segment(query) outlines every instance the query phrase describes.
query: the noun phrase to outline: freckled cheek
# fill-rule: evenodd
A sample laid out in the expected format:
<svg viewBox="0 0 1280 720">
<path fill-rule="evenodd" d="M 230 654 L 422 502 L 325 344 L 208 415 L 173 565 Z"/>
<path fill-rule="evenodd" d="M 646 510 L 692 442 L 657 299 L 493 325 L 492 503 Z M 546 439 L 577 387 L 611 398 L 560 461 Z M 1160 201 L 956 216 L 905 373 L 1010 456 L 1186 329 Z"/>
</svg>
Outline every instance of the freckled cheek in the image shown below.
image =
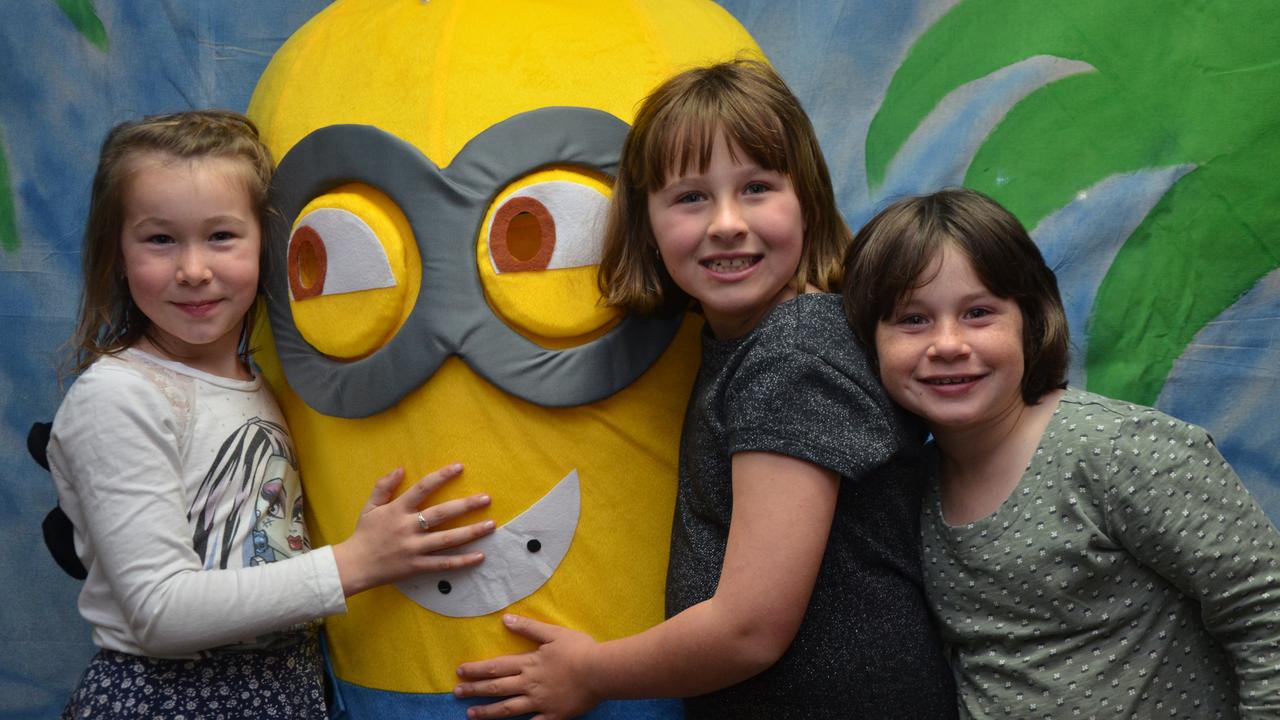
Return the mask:
<svg viewBox="0 0 1280 720">
<path fill-rule="evenodd" d="M 912 368 L 899 347 L 890 344 L 878 344 L 877 352 L 880 368 L 880 380 L 895 400 L 900 400 L 903 394 L 909 392 L 909 384 Z"/>
</svg>

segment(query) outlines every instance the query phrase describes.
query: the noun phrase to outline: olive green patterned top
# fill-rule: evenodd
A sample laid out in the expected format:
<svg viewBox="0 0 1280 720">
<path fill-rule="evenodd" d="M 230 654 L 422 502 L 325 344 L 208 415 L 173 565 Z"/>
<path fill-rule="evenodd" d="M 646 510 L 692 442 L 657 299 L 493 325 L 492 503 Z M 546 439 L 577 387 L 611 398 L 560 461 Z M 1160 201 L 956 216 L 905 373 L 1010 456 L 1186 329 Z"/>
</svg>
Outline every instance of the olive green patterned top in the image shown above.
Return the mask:
<svg viewBox="0 0 1280 720">
<path fill-rule="evenodd" d="M 1227 718 L 1280 717 L 1280 536 L 1202 429 L 1148 409 L 1069 388 L 1061 400 L 1020 483 L 993 515 L 959 528 L 943 523 L 937 489 L 926 495 L 922 526 L 927 594 L 942 629 L 959 688 L 962 713 L 978 718 Z"/>
</svg>

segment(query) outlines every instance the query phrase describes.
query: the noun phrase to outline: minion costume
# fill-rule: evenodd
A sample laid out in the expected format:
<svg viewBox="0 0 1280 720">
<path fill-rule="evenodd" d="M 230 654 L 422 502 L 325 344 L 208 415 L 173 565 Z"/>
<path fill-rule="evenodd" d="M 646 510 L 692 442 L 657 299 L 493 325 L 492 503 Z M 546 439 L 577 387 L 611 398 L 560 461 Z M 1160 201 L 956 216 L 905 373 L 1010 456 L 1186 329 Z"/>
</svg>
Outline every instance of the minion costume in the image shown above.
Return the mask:
<svg viewBox="0 0 1280 720">
<path fill-rule="evenodd" d="M 505 631 L 496 613 L 510 611 L 580 630 L 602 640 L 630 635 L 661 621 L 681 419 L 698 362 L 698 320 L 685 317 L 629 318 L 601 304 L 595 276 L 612 177 L 632 113 L 647 92 L 679 69 L 761 52 L 741 25 L 707 0 L 504 2 L 500 0 L 340 0 L 313 18 L 280 49 L 259 82 L 248 110 L 280 163 L 273 190 L 281 218 L 272 230 L 267 326 L 257 328 L 261 365 L 287 416 L 300 457 L 315 539 L 329 543 L 348 536 L 374 479 L 399 464 L 412 479 L 452 461 L 467 467 L 430 502 L 486 491 L 497 532 L 463 549 L 484 551 L 487 559 L 476 569 L 427 575 L 351 597 L 347 614 L 326 622 L 339 706 L 352 717 L 461 717 L 464 705 L 450 695 L 461 662 L 531 649 L 531 644 Z M 591 717 L 677 717 L 678 702 L 605 703 Z"/>
</svg>

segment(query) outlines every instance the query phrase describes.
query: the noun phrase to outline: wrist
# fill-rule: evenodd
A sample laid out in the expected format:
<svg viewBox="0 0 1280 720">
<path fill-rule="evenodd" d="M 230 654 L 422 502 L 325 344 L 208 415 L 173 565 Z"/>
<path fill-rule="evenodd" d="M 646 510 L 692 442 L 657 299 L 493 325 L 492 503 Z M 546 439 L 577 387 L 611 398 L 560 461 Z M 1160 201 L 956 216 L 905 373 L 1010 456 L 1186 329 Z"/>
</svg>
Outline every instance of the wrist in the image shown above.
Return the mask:
<svg viewBox="0 0 1280 720">
<path fill-rule="evenodd" d="M 351 546 L 353 542 L 349 539 L 332 545 L 332 550 L 344 597 L 350 597 L 372 587 L 364 571 L 365 563 L 359 562 L 357 550 Z"/>
<path fill-rule="evenodd" d="M 610 658 L 610 643 L 591 640 L 573 659 L 572 676 L 579 679 L 579 686 L 593 707 L 607 700 L 624 698 L 629 696 L 613 679 L 623 676 L 622 668 L 613 668 Z"/>
</svg>

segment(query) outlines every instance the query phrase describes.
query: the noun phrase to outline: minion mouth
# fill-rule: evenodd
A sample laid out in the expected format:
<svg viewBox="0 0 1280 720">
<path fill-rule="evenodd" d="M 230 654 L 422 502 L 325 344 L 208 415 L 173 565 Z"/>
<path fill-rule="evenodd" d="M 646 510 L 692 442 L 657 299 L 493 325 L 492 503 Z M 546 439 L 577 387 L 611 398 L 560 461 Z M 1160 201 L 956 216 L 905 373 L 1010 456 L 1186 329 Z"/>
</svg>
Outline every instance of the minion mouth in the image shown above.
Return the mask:
<svg viewBox="0 0 1280 720">
<path fill-rule="evenodd" d="M 286 539 L 291 550 L 298 551 L 303 548 L 303 541 L 301 535 L 289 535 Z"/>
<path fill-rule="evenodd" d="M 450 617 L 474 617 L 498 611 L 528 596 L 540 588 L 556 570 L 566 554 L 576 530 L 580 509 L 580 490 L 577 469 L 571 471 L 546 494 L 523 512 L 485 537 L 441 554 L 484 553 L 485 559 L 480 565 L 467 569 L 424 574 L 398 583 L 397 588 L 417 604 L 431 611 Z"/>
<path fill-rule="evenodd" d="M 741 256 L 723 258 L 718 258 L 702 261 L 701 264 L 714 272 L 725 273 L 735 272 L 747 269 L 760 261 L 761 256 L 757 255 Z"/>
</svg>

